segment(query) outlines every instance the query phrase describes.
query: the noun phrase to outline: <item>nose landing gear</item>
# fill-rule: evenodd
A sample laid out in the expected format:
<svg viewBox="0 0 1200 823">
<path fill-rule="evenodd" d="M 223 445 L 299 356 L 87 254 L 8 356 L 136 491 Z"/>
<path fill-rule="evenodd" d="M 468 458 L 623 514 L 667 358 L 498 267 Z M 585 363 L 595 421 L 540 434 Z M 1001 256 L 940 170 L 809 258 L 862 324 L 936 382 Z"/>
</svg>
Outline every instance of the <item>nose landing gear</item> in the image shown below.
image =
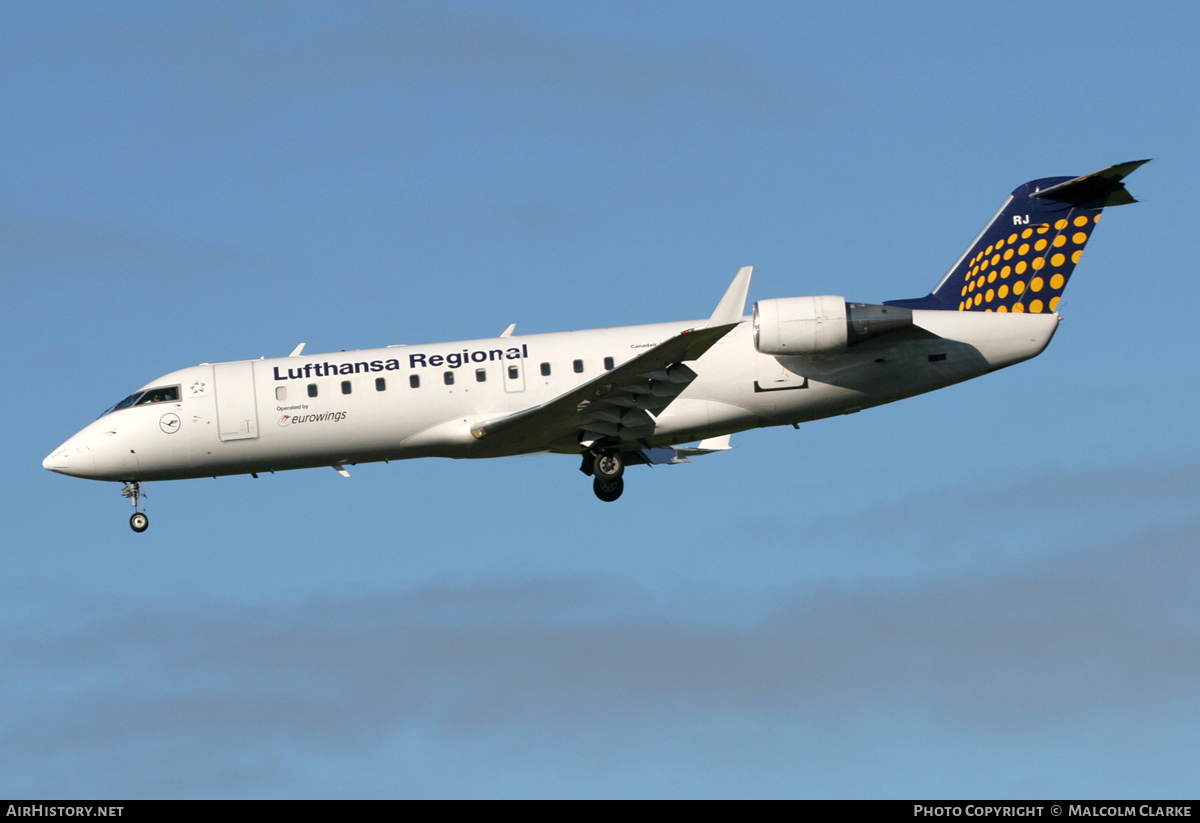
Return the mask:
<svg viewBox="0 0 1200 823">
<path fill-rule="evenodd" d="M 136 481 L 126 482 L 121 492 L 122 497 L 130 499 L 134 508 L 134 512 L 130 518 L 130 526 L 135 533 L 143 533 L 148 527 L 148 517 L 144 511 L 139 511 L 140 499 L 146 495 L 140 490 L 140 484 Z"/>
</svg>

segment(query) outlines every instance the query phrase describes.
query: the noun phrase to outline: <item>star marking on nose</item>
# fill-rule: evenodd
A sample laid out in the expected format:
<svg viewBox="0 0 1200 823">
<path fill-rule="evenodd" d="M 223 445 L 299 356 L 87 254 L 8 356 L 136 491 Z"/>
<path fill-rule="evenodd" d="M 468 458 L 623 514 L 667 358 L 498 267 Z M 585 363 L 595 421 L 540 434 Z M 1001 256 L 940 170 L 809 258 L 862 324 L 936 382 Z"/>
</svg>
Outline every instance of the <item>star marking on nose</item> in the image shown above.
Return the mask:
<svg viewBox="0 0 1200 823">
<path fill-rule="evenodd" d="M 198 381 L 195 382 L 189 387 L 191 391 L 193 396 L 203 394 L 206 383 Z"/>
</svg>

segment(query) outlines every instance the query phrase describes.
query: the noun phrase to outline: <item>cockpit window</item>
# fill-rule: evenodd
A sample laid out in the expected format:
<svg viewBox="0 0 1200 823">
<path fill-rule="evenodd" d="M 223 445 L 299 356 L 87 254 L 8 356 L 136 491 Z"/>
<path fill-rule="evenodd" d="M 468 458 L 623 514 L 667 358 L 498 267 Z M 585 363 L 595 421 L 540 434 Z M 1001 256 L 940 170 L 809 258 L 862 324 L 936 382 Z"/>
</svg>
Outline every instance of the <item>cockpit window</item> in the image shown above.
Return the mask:
<svg viewBox="0 0 1200 823">
<path fill-rule="evenodd" d="M 154 403 L 169 402 L 177 402 L 179 399 L 179 386 L 171 386 L 150 389 L 143 393 L 134 405 L 145 405 Z"/>
<path fill-rule="evenodd" d="M 137 405 L 165 402 L 177 402 L 179 398 L 179 386 L 170 386 L 151 389 L 134 393 L 99 415 L 102 417 L 110 413 Z"/>
<path fill-rule="evenodd" d="M 131 395 L 108 409 L 102 413 L 101 417 L 115 411 L 133 406 L 136 401 L 142 396 L 143 392 L 138 392 Z"/>
</svg>

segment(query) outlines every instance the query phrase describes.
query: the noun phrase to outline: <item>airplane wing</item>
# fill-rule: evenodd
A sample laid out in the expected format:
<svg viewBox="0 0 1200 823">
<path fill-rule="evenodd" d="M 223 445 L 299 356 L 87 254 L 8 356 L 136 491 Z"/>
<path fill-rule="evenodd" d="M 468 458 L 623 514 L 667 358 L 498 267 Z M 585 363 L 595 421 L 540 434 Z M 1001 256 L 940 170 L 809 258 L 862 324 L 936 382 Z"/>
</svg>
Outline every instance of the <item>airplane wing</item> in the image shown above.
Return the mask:
<svg viewBox="0 0 1200 823">
<path fill-rule="evenodd" d="M 475 427 L 471 433 L 479 440 L 502 438 L 508 447 L 536 449 L 568 438 L 571 443 L 609 438 L 621 441 L 645 441 L 653 433 L 656 415 L 668 406 L 698 375 L 684 363 L 695 360 L 738 324 L 732 323 L 682 332 L 633 359 L 546 403 Z"/>
<path fill-rule="evenodd" d="M 702 328 L 684 331 L 616 368 L 589 381 L 544 404 L 484 423 L 472 429 L 472 435 L 479 440 L 502 441 L 505 447 L 519 450 L 606 440 L 647 446 L 655 426 L 655 419 L 698 375 L 685 363 L 695 360 L 740 323 L 751 271 L 749 266 L 740 271 L 708 323 Z"/>
</svg>

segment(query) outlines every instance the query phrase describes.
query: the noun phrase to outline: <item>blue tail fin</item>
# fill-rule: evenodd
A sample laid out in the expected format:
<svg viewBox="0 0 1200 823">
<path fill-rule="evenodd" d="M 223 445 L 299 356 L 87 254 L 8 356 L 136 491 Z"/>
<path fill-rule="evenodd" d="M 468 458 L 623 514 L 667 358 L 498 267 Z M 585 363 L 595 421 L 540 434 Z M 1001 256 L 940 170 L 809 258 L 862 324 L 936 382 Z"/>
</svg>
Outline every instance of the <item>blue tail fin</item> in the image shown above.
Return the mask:
<svg viewBox="0 0 1200 823">
<path fill-rule="evenodd" d="M 917 309 L 959 310 L 1038 313 L 1056 310 L 1064 289 L 1105 207 L 1137 202 L 1125 188 L 1122 179 L 1149 160 L 1118 164 L 1079 178 L 1059 177 L 1033 180 L 1016 189 L 959 260 L 930 294 L 923 298 L 887 301 L 888 305 Z"/>
</svg>

